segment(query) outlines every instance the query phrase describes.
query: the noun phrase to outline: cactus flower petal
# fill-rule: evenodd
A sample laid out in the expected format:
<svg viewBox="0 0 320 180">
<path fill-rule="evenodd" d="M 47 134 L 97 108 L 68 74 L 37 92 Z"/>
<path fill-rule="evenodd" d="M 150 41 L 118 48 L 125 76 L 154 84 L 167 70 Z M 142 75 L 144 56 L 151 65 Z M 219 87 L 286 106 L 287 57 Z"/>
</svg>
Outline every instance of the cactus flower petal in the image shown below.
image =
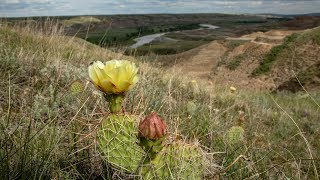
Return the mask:
<svg viewBox="0 0 320 180">
<path fill-rule="evenodd" d="M 91 81 L 98 82 L 99 82 L 99 79 L 96 73 L 93 65 L 91 65 L 91 67 L 90 65 L 88 69 L 89 73 L 89 77 L 93 80 Z"/>
<path fill-rule="evenodd" d="M 122 81 L 124 82 L 119 83 L 119 89 L 129 89 L 129 88 L 131 85 L 132 84 L 127 81 Z"/>
<path fill-rule="evenodd" d="M 112 60 L 105 63 L 103 63 L 99 61 L 95 62 L 88 67 L 89 76 L 94 84 L 103 92 L 109 94 L 121 94 L 129 90 L 136 84 L 138 80 L 138 76 L 137 75 L 138 69 L 135 64 L 129 61 L 125 60 Z"/>
<path fill-rule="evenodd" d="M 101 89 L 108 89 L 112 92 L 110 93 L 115 93 L 116 89 L 115 91 L 115 86 L 112 82 L 108 80 L 104 80 L 101 84 L 102 88 L 101 86 Z"/>
</svg>

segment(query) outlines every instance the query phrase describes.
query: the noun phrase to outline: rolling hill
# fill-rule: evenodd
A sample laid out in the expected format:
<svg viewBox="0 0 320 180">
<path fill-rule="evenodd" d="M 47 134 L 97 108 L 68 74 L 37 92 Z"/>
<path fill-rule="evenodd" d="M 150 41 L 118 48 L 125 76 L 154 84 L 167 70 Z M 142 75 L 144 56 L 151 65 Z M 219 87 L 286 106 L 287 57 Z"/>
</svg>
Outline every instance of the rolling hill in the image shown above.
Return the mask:
<svg viewBox="0 0 320 180">
<path fill-rule="evenodd" d="M 299 83 L 296 87 L 290 87 L 297 83 L 290 82 L 296 78 L 301 79 L 301 83 L 307 89 L 317 90 L 319 85 L 317 73 L 320 71 L 317 65 L 320 61 L 320 45 L 319 47 L 320 27 L 301 31 L 273 30 L 266 32 L 258 32 L 246 35 L 236 38 L 228 38 L 224 40 L 215 41 L 197 48 L 174 56 L 168 56 L 164 64 L 171 66 L 174 64 L 174 68 L 176 68 L 183 72 L 202 78 L 206 78 L 208 81 L 237 86 L 245 89 L 278 90 L 284 90 L 294 91 L 301 90 Z"/>
</svg>

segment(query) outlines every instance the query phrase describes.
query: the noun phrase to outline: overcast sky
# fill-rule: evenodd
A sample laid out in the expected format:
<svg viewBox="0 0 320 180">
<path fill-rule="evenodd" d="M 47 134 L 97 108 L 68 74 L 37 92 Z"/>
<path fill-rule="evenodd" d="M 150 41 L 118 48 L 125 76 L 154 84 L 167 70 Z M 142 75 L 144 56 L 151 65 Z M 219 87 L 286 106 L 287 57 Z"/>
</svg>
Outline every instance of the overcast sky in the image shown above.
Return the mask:
<svg viewBox="0 0 320 180">
<path fill-rule="evenodd" d="M 250 0 L 199 0 L 0 0 L 0 16 L 5 17 L 28 16 L 49 16 L 72 15 L 119 14 L 136 14 L 159 13 L 267 13 L 290 14 L 299 14 L 320 12 L 320 0 Z"/>
</svg>

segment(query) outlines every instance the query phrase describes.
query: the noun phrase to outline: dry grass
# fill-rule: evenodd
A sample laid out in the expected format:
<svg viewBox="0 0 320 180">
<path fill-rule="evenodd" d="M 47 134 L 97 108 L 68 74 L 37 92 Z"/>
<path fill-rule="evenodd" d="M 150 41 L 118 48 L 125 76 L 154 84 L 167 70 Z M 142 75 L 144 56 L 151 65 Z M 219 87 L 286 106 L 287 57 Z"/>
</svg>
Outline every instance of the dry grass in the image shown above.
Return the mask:
<svg viewBox="0 0 320 180">
<path fill-rule="evenodd" d="M 12 27 L 0 26 L 0 80 L 0 175 L 1 179 L 88 179 L 117 177 L 117 173 L 101 159 L 95 143 L 95 131 L 101 118 L 108 115 L 108 109 L 103 98 L 88 81 L 87 67 L 90 62 L 96 60 L 105 61 L 114 58 L 124 58 L 124 56 L 90 44 L 76 38 L 62 36 L 62 31 L 58 26 L 50 25 L 45 28 L 38 26 Z M 191 77 L 184 76 L 175 72 L 157 68 L 150 64 L 137 62 L 140 68 L 140 80 L 136 87 L 126 96 L 125 107 L 127 112 L 142 117 L 152 111 L 158 112 L 167 122 L 170 132 L 182 135 L 188 141 L 198 141 L 208 157 L 208 163 L 215 171 L 208 169 L 206 174 L 208 179 L 219 177 L 223 179 L 282 179 L 286 178 L 299 179 L 316 179 L 320 154 L 319 132 L 320 107 L 315 103 L 320 101 L 320 94 L 307 94 L 270 94 L 266 92 L 252 92 L 239 90 L 235 93 L 230 93 L 228 88 L 217 84 L 209 85 L 204 82 L 190 83 Z M 237 121 L 239 117 L 238 111 L 243 111 L 245 115 L 244 127 L 245 131 L 245 142 L 229 147 L 224 135 Z M 187 111 L 191 100 L 195 105 L 193 114 Z M 81 84 L 79 91 L 74 91 L 74 81 Z"/>
</svg>

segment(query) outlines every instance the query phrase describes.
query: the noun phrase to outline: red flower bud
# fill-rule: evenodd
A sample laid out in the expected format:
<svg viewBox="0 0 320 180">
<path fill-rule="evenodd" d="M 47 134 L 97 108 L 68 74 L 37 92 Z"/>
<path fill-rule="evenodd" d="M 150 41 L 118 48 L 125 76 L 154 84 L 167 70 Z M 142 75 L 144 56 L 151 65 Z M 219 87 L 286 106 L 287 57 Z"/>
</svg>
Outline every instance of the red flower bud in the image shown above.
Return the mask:
<svg viewBox="0 0 320 180">
<path fill-rule="evenodd" d="M 154 112 L 149 115 L 142 121 L 140 121 L 139 126 L 139 137 L 143 137 L 145 138 L 154 140 L 162 138 L 166 133 L 166 125 L 162 119 Z"/>
</svg>

